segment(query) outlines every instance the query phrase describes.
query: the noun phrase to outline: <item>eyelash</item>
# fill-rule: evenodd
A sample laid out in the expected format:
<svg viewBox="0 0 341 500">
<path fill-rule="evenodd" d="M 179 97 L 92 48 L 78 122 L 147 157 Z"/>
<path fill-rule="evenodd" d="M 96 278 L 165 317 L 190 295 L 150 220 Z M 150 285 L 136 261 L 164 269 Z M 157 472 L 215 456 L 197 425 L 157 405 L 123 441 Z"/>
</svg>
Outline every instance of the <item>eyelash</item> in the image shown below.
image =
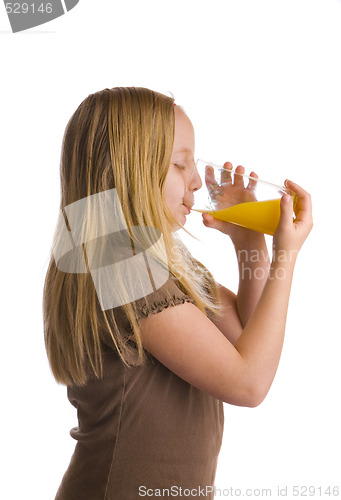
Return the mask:
<svg viewBox="0 0 341 500">
<path fill-rule="evenodd" d="M 175 164 L 179 169 L 184 170 L 186 169 L 186 167 L 182 165 L 176 164 Z"/>
</svg>

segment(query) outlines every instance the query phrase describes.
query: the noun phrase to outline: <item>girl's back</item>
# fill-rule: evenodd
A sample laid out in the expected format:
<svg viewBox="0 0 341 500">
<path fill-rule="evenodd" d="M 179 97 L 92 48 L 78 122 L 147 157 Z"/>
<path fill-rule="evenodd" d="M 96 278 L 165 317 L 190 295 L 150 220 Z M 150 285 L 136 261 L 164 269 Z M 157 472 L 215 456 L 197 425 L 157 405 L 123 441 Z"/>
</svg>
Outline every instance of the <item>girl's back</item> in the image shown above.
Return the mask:
<svg viewBox="0 0 341 500">
<path fill-rule="evenodd" d="M 213 498 L 212 494 L 217 461 L 222 439 L 224 421 L 223 402 L 199 390 L 176 375 L 149 353 L 146 363 L 141 366 L 134 366 L 134 355 L 130 356 L 132 367 L 126 367 L 115 352 L 109 335 L 103 335 L 103 379 L 99 380 L 94 378 L 83 387 L 75 386 L 68 387 L 68 398 L 78 411 L 79 426 L 71 430 L 71 436 L 78 441 L 69 467 L 65 474 L 56 498 L 64 500 L 79 498 L 83 500 L 110 499 L 136 499 L 148 490 L 148 496 L 157 489 L 190 490 L 201 488 L 205 490 L 205 498 Z M 176 281 L 170 278 L 165 285 L 148 296 L 147 305 L 144 299 L 136 301 L 139 320 L 176 305 L 194 302 L 176 286 Z M 115 312 L 121 331 L 127 335 L 131 333 L 121 308 L 116 308 Z M 171 293 L 173 300 L 169 300 L 166 289 Z M 128 341 L 134 347 L 134 341 Z"/>
</svg>

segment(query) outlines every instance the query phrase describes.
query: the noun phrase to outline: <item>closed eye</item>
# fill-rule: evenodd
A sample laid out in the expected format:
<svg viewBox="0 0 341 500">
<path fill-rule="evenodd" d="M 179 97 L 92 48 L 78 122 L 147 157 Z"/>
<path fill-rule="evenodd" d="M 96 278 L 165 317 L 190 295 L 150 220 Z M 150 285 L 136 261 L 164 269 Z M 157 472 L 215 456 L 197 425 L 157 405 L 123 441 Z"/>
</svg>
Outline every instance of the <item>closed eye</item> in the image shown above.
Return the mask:
<svg viewBox="0 0 341 500">
<path fill-rule="evenodd" d="M 176 165 L 179 169 L 184 170 L 186 169 L 186 167 L 182 165 L 178 164 L 175 164 L 175 167 Z"/>
</svg>

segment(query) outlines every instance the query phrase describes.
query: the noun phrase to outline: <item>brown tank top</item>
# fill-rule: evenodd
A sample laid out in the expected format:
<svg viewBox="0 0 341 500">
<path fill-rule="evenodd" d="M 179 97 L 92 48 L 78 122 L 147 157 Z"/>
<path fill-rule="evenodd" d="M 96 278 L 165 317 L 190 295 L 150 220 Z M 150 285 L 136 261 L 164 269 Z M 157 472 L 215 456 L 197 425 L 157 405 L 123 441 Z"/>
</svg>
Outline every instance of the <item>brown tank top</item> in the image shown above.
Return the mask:
<svg viewBox="0 0 341 500">
<path fill-rule="evenodd" d="M 101 380 L 92 379 L 84 386 L 68 386 L 67 391 L 69 400 L 77 408 L 78 426 L 69 433 L 77 441 L 72 458 L 54 500 L 134 500 L 144 496 L 148 498 L 174 496 L 190 498 L 195 497 L 213 499 L 214 482 L 218 456 L 221 447 L 224 423 L 223 403 L 191 385 L 176 375 L 145 350 L 147 359 L 143 366 L 126 367 L 104 338 L 103 347 L 104 376 Z M 135 303 L 138 307 L 138 319 L 160 312 L 167 307 L 194 301 L 177 286 L 175 278 L 171 277 L 160 289 Z M 114 310 L 122 329 L 129 331 L 120 306 Z M 170 290 L 171 300 L 166 295 L 165 290 Z"/>
</svg>

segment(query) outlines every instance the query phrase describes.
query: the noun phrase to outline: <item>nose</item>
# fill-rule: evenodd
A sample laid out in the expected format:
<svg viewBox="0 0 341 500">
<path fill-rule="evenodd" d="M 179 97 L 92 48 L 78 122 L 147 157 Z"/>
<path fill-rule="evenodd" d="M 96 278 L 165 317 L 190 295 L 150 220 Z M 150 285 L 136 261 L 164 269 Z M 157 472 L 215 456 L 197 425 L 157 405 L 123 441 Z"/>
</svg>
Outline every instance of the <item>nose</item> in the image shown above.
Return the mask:
<svg viewBox="0 0 341 500">
<path fill-rule="evenodd" d="M 189 190 L 194 192 L 195 191 L 199 190 L 202 186 L 202 181 L 196 166 L 196 162 L 195 161 L 193 168 L 190 178 L 188 182 L 186 191 L 188 191 Z"/>
</svg>

